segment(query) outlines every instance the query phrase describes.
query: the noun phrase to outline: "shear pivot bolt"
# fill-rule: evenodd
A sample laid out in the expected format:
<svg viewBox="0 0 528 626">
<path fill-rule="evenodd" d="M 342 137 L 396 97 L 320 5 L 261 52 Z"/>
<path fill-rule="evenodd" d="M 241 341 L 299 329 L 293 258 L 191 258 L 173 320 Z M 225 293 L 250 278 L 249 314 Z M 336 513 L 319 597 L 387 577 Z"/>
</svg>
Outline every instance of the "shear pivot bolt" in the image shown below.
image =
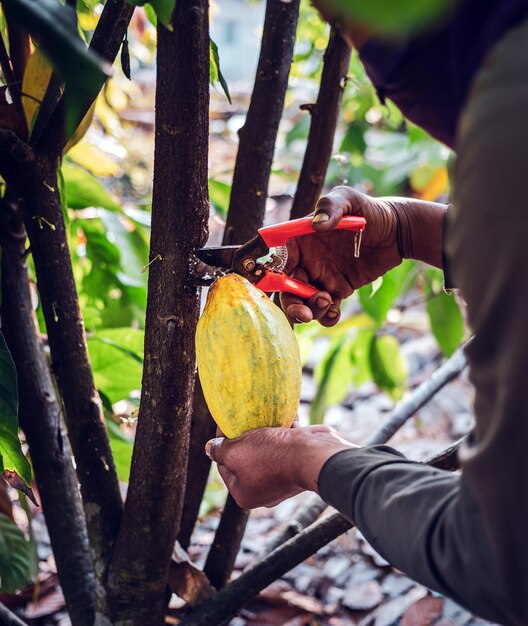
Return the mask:
<svg viewBox="0 0 528 626">
<path fill-rule="evenodd" d="M 246 271 L 250 272 L 254 270 L 256 265 L 255 261 L 254 260 L 250 258 L 246 258 L 243 262 L 243 266 Z"/>
</svg>

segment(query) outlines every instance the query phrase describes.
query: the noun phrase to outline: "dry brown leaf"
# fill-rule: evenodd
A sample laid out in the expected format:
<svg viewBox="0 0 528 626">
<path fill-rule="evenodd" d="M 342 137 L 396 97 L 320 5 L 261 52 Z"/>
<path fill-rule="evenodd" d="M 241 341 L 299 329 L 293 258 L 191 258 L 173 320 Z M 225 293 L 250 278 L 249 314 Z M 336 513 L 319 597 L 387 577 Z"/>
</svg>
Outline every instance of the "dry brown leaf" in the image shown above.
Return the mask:
<svg viewBox="0 0 528 626">
<path fill-rule="evenodd" d="M 401 622 L 401 626 L 430 626 L 435 618 L 442 613 L 444 601 L 440 598 L 431 596 L 427 596 L 420 599 L 409 607 L 404 614 Z"/>
<path fill-rule="evenodd" d="M 192 564 L 187 554 L 177 542 L 176 544 L 173 553 L 167 582 L 171 590 L 177 595 L 193 606 L 214 595 L 215 591 L 204 572 Z"/>
</svg>

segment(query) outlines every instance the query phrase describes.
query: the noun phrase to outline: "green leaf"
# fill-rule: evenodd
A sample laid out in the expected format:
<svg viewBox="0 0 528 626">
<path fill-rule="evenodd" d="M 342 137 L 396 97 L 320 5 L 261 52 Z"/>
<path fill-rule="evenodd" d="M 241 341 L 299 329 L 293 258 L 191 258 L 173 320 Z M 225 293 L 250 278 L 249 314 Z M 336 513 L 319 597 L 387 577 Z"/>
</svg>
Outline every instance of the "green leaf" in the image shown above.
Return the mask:
<svg viewBox="0 0 528 626">
<path fill-rule="evenodd" d="M 220 61 L 219 57 L 218 48 L 215 42 L 210 38 L 210 83 L 214 84 L 215 80 L 219 82 L 229 103 L 232 104 L 231 98 L 228 87 L 227 83 L 221 71 L 220 66 Z"/>
<path fill-rule="evenodd" d="M 340 336 L 331 346 L 323 359 L 315 370 L 315 377 L 318 382 L 318 388 L 310 409 L 310 423 L 315 424 L 323 422 L 326 409 L 333 404 L 337 404 L 346 397 L 353 375 L 353 366 L 350 357 L 350 342 L 346 336 Z"/>
<path fill-rule="evenodd" d="M 396 337 L 389 335 L 385 335 L 378 337 L 374 337 L 370 345 L 370 365 L 374 382 L 395 401 L 401 399 L 405 390 L 408 372 L 407 364 L 400 351 L 400 345 Z"/>
<path fill-rule="evenodd" d="M 61 169 L 64 182 L 63 192 L 69 208 L 74 209 L 81 209 L 89 207 L 98 207 L 108 209 L 106 210 L 121 212 L 121 206 L 104 188 L 97 178 L 85 170 L 70 163 L 64 162 Z"/>
<path fill-rule="evenodd" d="M 98 331 L 88 338 L 88 349 L 96 386 L 107 396 L 112 403 L 128 398 L 131 392 L 140 389 L 141 385 L 144 331 L 128 328 L 115 328 Z"/>
<path fill-rule="evenodd" d="M 210 178 L 208 182 L 209 195 L 211 203 L 216 212 L 224 219 L 227 217 L 229 206 L 231 187 L 229 184 Z"/>
<path fill-rule="evenodd" d="M 373 379 L 370 362 L 370 352 L 371 344 L 375 335 L 374 330 L 360 330 L 352 342 L 350 349 L 350 357 L 352 365 L 352 372 L 351 381 L 354 386 L 358 387 L 367 382 Z"/>
<path fill-rule="evenodd" d="M 311 122 L 310 115 L 301 115 L 298 120 L 291 129 L 287 132 L 285 139 L 285 143 L 286 147 L 290 147 L 291 144 L 295 141 L 302 140 L 306 140 L 308 136 Z"/>
<path fill-rule="evenodd" d="M 365 129 L 355 121 L 350 123 L 341 144 L 340 150 L 348 153 L 355 154 L 353 153 L 363 154 L 367 146 L 364 137 Z"/>
<path fill-rule="evenodd" d="M 169 30 L 173 31 L 172 22 L 172 17 L 174 9 L 176 5 L 176 0 L 151 0 L 147 4 L 145 0 L 128 0 L 134 6 L 146 6 L 146 10 L 147 16 L 152 23 L 153 23 L 151 12 L 153 12 L 156 17 L 156 25 L 158 20 Z M 150 10 L 147 12 L 147 7 Z"/>
<path fill-rule="evenodd" d="M 111 72 L 110 66 L 101 58 L 90 52 L 78 33 L 76 12 L 71 6 L 62 4 L 59 0 L 4 0 L 5 9 L 10 12 L 17 21 L 18 25 L 24 28 L 39 44 L 44 54 L 65 83 L 66 115 L 66 133 L 68 138 L 74 133 L 91 101 L 93 101 Z"/>
<path fill-rule="evenodd" d="M 18 435 L 18 394 L 16 370 L 2 333 L 0 333 L 0 474 L 5 470 L 13 471 L 22 478 L 29 487 L 31 480 L 31 467 L 22 451 Z"/>
<path fill-rule="evenodd" d="M 322 0 L 321 6 L 346 18 L 361 22 L 381 32 L 393 35 L 400 35 L 411 32 L 421 31 L 443 17 L 453 4 L 453 0 L 375 0 L 356 0 L 352 2 L 348 0 Z"/>
<path fill-rule="evenodd" d="M 128 482 L 130 473 L 130 469 L 133 449 L 133 439 L 125 435 L 116 423 L 110 419 L 106 419 L 106 423 L 110 445 L 119 481 Z"/>
<path fill-rule="evenodd" d="M 431 284 L 426 288 L 429 298 L 426 304 L 427 312 L 429 316 L 431 331 L 444 355 L 448 357 L 457 349 L 462 340 L 464 332 L 464 320 L 458 304 L 455 297 L 444 292 L 442 287 L 443 279 L 442 271 L 437 270 L 427 270 L 426 274 L 431 280 Z"/>
<path fill-rule="evenodd" d="M 22 532 L 6 515 L 0 512 L 0 590 L 4 593 L 13 593 L 18 589 L 25 585 L 31 578 L 33 558 L 32 557 L 30 544 L 26 541 Z"/>
<path fill-rule="evenodd" d="M 384 321 L 389 310 L 398 296 L 409 287 L 409 282 L 408 278 L 414 266 L 413 260 L 404 260 L 402 263 L 372 283 L 365 286 L 358 290 L 359 301 L 364 311 L 374 319 L 379 325 Z"/>
</svg>

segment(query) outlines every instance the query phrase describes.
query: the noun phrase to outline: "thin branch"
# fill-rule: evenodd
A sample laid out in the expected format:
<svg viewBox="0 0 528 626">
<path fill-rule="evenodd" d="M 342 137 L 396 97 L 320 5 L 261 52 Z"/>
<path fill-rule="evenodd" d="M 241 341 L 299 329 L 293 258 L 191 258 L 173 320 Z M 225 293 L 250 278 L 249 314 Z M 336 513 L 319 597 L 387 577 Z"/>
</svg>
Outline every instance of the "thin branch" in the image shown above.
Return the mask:
<svg viewBox="0 0 528 626">
<path fill-rule="evenodd" d="M 119 51 L 122 41 L 127 29 L 135 7 L 126 0 L 107 0 L 88 48 L 112 65 Z M 35 140 L 35 147 L 40 151 L 47 154 L 58 156 L 62 151 L 66 143 L 65 130 L 65 100 L 61 97 L 49 118 L 46 128 L 46 132 L 42 132 Z M 94 99 L 84 104 L 83 115 L 85 115 L 93 104 Z M 50 91 L 50 101 L 55 95 L 55 91 Z"/>
<path fill-rule="evenodd" d="M 350 62 L 351 51 L 348 45 L 333 28 L 324 57 L 324 63 L 319 92 L 316 104 L 310 107 L 311 121 L 308 142 L 298 183 L 291 210 L 291 219 L 301 217 L 313 211 L 324 184 L 328 165 L 331 157 L 335 133 L 343 94 Z"/>
<path fill-rule="evenodd" d="M 95 619 L 95 585 L 93 565 L 89 549 L 87 532 L 76 477 L 67 443 L 61 431 L 60 409 L 34 314 L 24 254 L 26 235 L 16 203 L 9 202 L 8 192 L 1 208 L 2 216 L 8 219 L 0 225 L 2 307 L 1 311 L 2 329 L 16 365 L 20 400 L 20 422 L 27 440 L 61 584 L 73 626 L 91 626 Z"/>
<path fill-rule="evenodd" d="M 200 290 L 191 283 L 189 262 L 195 249 L 205 243 L 209 213 L 207 174 L 209 86 L 208 0 L 177 0 L 172 32 L 158 25 L 156 109 L 156 133 L 150 258 L 160 255 L 160 260 L 149 267 L 148 296 L 145 331 L 145 356 L 140 409 L 126 505 L 109 579 L 117 622 L 129 620 L 136 625 L 157 625 L 163 621 L 165 588 L 172 550 L 179 529 L 185 489 L 195 367 L 194 335 L 200 307 Z"/>
<path fill-rule="evenodd" d="M 7 52 L 4 40 L 0 33 L 0 68 L 4 77 L 6 85 L 8 85 L 9 90 L 16 108 L 18 116 L 21 118 L 22 124 L 22 128 L 27 128 L 21 97 L 20 89 L 21 85 L 16 76 L 11 64 L 11 60 Z"/>
<path fill-rule="evenodd" d="M 180 626 L 209 626 L 219 623 L 232 616 L 253 597 L 263 589 L 343 533 L 352 528 L 353 524 L 338 513 L 336 512 L 322 518 L 256 563 L 233 582 L 218 592 L 214 597 L 200 605 L 187 616 L 180 621 Z M 437 457 L 433 457 L 433 464 Z M 438 457 L 443 456 L 442 452 Z"/>
<path fill-rule="evenodd" d="M 425 381 L 403 399 L 384 423 L 368 440 L 365 445 L 376 445 L 385 443 L 421 408 L 428 402 L 446 385 L 459 375 L 466 366 L 466 359 L 462 348 L 457 351 L 438 368 L 429 379 Z M 280 527 L 267 543 L 262 554 L 267 554 L 298 533 L 316 520 L 328 506 L 317 494 L 311 494 L 303 502 L 290 520 Z M 446 459 L 444 469 L 452 469 L 453 457 L 449 457 L 449 463 Z M 447 452 L 458 449 L 458 443 L 445 451 Z M 469 345 L 471 338 L 465 345 Z"/>
<path fill-rule="evenodd" d="M 240 139 L 235 168 L 228 215 L 223 240 L 223 244 L 240 243 L 254 235 L 256 230 L 263 225 L 269 180 L 278 129 L 282 113 L 292 59 L 300 0 L 285 3 L 268 0 L 267 4 L 259 59 L 253 91 L 245 124 L 239 132 Z M 223 586 L 230 576 L 247 523 L 249 512 L 240 509 L 232 498 L 228 496 L 214 540 L 209 552 L 205 569 L 212 583 L 217 587 Z"/>
<path fill-rule="evenodd" d="M 255 235 L 256 230 L 262 226 L 268 192 L 268 184 L 278 128 L 282 113 L 292 58 L 299 7 L 299 0 L 280 2 L 276 0 L 267 0 L 267 6 L 260 55 L 251 101 L 244 126 L 239 131 L 240 139 L 232 186 L 229 209 L 223 243 L 228 244 L 242 243 Z"/>
<path fill-rule="evenodd" d="M 0 603 L 0 623 L 5 626 L 28 626 L 26 622 L 24 622 L 8 609 L 4 604 Z"/>
<path fill-rule="evenodd" d="M 249 515 L 249 512 L 239 508 L 232 496 L 229 494 L 211 547 L 204 567 L 204 571 L 213 586 L 218 589 L 225 585 L 233 569 L 242 538 L 244 534 Z"/>
</svg>

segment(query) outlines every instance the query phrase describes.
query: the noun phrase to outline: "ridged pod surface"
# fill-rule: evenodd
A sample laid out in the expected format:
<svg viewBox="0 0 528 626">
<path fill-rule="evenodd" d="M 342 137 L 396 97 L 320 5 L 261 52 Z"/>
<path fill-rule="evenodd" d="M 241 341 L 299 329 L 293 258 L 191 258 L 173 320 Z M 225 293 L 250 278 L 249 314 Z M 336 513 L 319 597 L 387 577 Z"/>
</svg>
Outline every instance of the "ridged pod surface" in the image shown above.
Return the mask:
<svg viewBox="0 0 528 626">
<path fill-rule="evenodd" d="M 238 274 L 229 274 L 216 280 L 210 289 L 205 307 L 196 330 L 196 347 L 198 371 L 205 398 L 211 414 L 222 431 L 229 438 L 237 437 L 249 430 L 269 426 L 290 427 L 296 414 L 300 398 L 302 370 L 297 340 L 284 314 L 264 293 Z"/>
</svg>

